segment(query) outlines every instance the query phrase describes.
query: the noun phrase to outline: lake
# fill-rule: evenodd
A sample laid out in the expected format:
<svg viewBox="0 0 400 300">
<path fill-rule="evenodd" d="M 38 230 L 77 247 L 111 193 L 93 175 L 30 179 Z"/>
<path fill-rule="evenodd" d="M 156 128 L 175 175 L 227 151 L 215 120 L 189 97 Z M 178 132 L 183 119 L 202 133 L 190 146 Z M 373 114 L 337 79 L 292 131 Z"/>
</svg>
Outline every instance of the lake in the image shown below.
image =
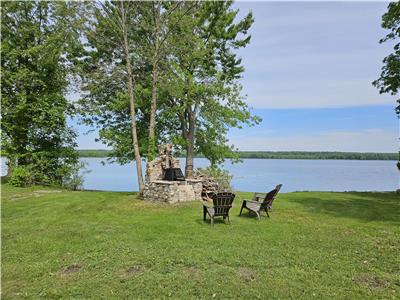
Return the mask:
<svg viewBox="0 0 400 300">
<path fill-rule="evenodd" d="M 396 166 L 396 161 L 373 161 L 351 160 L 301 160 L 279 159 L 244 159 L 243 163 L 235 164 L 226 163 L 225 168 L 234 175 L 232 183 L 235 190 L 246 191 L 266 191 L 272 189 L 277 183 L 283 183 L 283 192 L 300 191 L 392 191 L 399 188 L 399 172 Z M 84 188 L 89 189 L 115 191 L 134 191 L 138 190 L 136 171 L 134 164 L 123 165 L 113 164 L 102 164 L 103 158 L 84 158 L 80 160 L 86 163 L 89 173 L 85 173 L 85 181 Z M 209 165 L 208 161 L 203 158 L 195 158 L 195 167 L 205 167 Z M 5 174 L 5 162 L 2 158 L 2 174 Z M 184 166 L 184 159 L 180 159 L 182 170 Z"/>
<path fill-rule="evenodd" d="M 329 191 L 393 191 L 399 187 L 399 172 L 394 161 L 372 161 L 350 160 L 292 160 L 270 159 L 244 159 L 243 163 L 235 164 L 225 163 L 225 168 L 234 175 L 232 185 L 236 190 L 245 191 L 267 191 L 279 183 L 283 183 L 283 192 L 308 190 Z M 138 190 L 136 171 L 134 164 L 125 165 L 111 164 L 101 165 L 102 158 L 83 158 L 90 173 L 85 174 L 85 188 L 118 191 L 129 191 Z M 195 158 L 195 167 L 205 167 L 209 165 L 208 161 L 203 158 Z M 184 167 L 184 159 L 181 159 L 181 166 Z"/>
</svg>

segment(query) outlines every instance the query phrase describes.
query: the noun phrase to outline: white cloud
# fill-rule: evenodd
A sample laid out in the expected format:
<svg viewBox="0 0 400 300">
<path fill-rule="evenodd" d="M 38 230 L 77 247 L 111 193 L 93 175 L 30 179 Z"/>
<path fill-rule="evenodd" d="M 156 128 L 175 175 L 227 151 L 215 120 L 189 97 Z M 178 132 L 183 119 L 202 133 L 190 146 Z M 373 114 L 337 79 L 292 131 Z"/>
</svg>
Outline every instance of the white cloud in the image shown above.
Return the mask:
<svg viewBox="0 0 400 300">
<path fill-rule="evenodd" d="M 310 135 L 297 135 L 281 137 L 271 136 L 267 133 L 259 137 L 236 136 L 229 141 L 243 151 L 330 151 L 359 152 L 394 152 L 398 151 L 398 137 L 396 134 L 384 131 L 380 129 L 368 129 L 360 131 L 328 131 Z"/>
<path fill-rule="evenodd" d="M 325 80 L 303 80 L 299 79 L 298 81 L 276 82 L 270 86 L 261 80 L 253 80 L 248 82 L 244 91 L 247 95 L 249 105 L 256 108 L 326 108 L 349 107 L 367 105 L 385 105 L 395 103 L 395 97 L 390 95 L 380 95 L 376 89 L 369 83 L 363 80 L 337 80 L 333 81 Z"/>
</svg>

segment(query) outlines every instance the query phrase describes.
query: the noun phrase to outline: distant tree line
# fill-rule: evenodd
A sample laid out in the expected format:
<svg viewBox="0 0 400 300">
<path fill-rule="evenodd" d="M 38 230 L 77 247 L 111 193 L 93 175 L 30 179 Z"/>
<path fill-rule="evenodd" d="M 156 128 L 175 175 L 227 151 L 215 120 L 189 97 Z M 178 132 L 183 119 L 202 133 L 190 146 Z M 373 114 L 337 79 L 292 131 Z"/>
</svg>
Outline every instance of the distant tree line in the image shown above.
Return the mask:
<svg viewBox="0 0 400 300">
<path fill-rule="evenodd" d="M 398 153 L 378 153 L 346 152 L 318 152 L 296 151 L 237 151 L 236 153 L 240 159 L 250 159 L 254 158 L 259 159 L 319 159 L 324 160 L 324 159 L 347 160 L 398 160 Z M 82 157 L 108 157 L 112 152 L 108 150 L 92 150 L 78 150 L 79 156 Z M 185 153 L 174 153 L 178 157 L 185 157 Z M 196 154 L 195 157 L 205 157 L 203 154 Z"/>
</svg>

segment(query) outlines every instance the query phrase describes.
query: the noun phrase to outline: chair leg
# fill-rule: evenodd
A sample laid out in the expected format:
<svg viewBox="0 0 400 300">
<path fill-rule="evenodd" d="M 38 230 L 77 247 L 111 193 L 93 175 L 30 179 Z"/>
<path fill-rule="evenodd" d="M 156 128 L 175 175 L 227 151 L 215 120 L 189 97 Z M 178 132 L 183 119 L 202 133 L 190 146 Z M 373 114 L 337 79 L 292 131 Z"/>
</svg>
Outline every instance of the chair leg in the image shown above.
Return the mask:
<svg viewBox="0 0 400 300">
<path fill-rule="evenodd" d="M 206 220 L 206 216 L 207 212 L 205 207 L 203 205 L 203 219 L 204 223 Z"/>
<path fill-rule="evenodd" d="M 231 225 L 229 215 L 227 217 L 229 225 L 230 223 Z"/>
<path fill-rule="evenodd" d="M 269 219 L 270 216 L 268 212 L 268 210 L 267 208 L 266 213 Z"/>
<path fill-rule="evenodd" d="M 242 203 L 244 204 L 242 204 L 239 216 L 241 216 L 243 208 L 244 208 L 245 202 Z"/>
<path fill-rule="evenodd" d="M 256 211 L 258 221 L 259 219 L 260 221 L 260 213 Z"/>
<path fill-rule="evenodd" d="M 211 224 L 213 227 L 214 223 L 214 217 L 211 217 Z"/>
</svg>

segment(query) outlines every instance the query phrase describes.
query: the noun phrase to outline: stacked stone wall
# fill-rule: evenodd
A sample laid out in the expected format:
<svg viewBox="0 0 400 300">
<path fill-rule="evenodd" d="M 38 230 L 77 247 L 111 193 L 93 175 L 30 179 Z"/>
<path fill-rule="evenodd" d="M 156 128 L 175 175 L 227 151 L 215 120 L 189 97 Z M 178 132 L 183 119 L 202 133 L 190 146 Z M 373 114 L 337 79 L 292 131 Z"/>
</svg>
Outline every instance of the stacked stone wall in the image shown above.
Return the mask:
<svg viewBox="0 0 400 300">
<path fill-rule="evenodd" d="M 166 144 L 164 145 L 160 145 L 159 150 L 159 156 L 155 159 L 147 164 L 145 183 L 145 188 L 143 196 L 145 200 L 160 202 L 174 203 L 192 201 L 198 201 L 202 200 L 202 192 L 203 188 L 202 184 L 202 180 L 191 179 L 187 179 L 183 181 L 170 181 L 164 180 L 165 170 L 169 168 L 180 168 L 180 163 L 178 159 L 173 157 L 172 152 L 172 144 Z"/>
<path fill-rule="evenodd" d="M 160 181 L 146 182 L 145 185 L 144 198 L 150 201 L 171 203 L 171 204 L 180 202 L 197 201 L 201 200 L 202 185 L 201 181 L 194 180 L 180 181 L 172 181 L 158 180 Z"/>
</svg>

